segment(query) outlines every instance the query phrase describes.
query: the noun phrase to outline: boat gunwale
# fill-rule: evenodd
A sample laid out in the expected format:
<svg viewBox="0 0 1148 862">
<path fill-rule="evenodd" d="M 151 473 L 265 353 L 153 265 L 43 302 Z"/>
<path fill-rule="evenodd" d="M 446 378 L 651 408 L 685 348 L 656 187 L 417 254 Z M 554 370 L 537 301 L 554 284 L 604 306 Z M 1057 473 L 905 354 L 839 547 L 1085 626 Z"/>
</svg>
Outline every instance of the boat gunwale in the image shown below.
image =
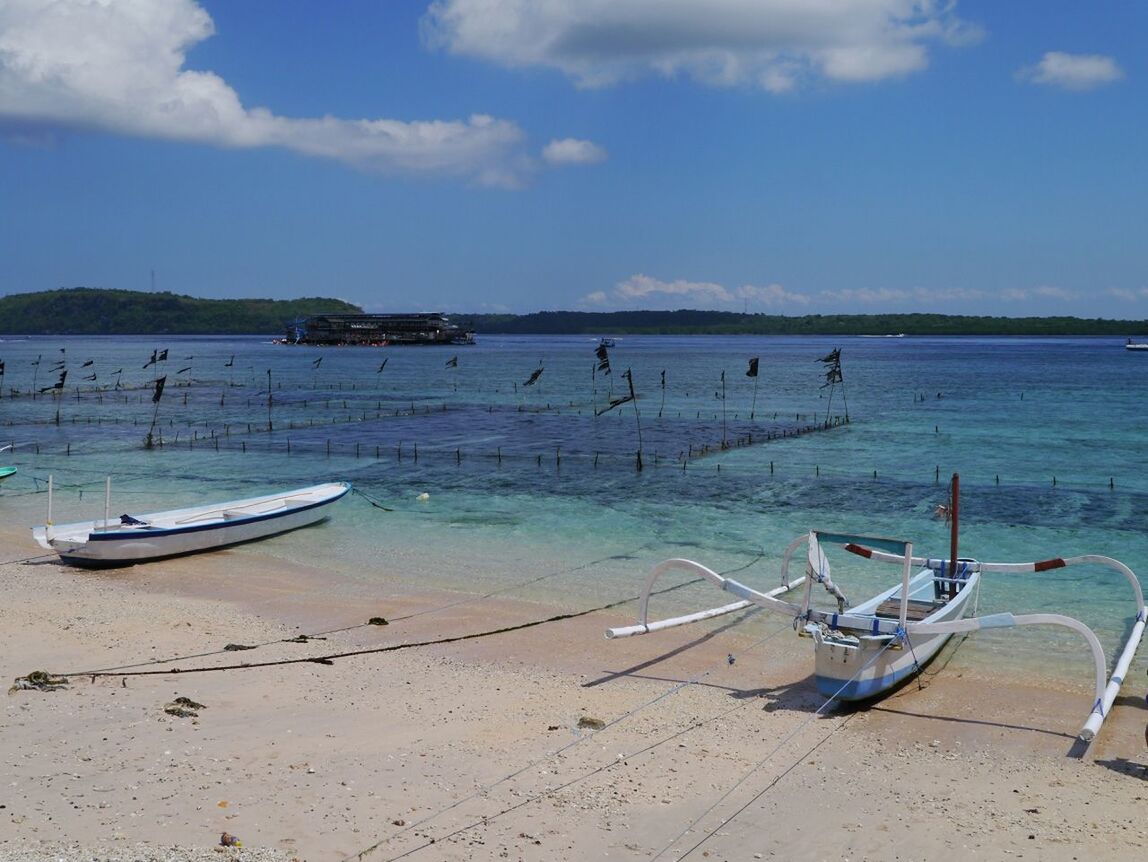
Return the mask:
<svg viewBox="0 0 1148 862">
<path fill-rule="evenodd" d="M 210 530 L 225 530 L 263 521 L 272 520 L 306 511 L 335 502 L 347 494 L 351 490 L 348 484 L 342 491 L 332 496 L 306 504 L 293 506 L 289 504 L 279 511 L 229 518 L 222 515 L 216 519 L 197 524 L 174 527 L 157 527 L 149 525 L 128 530 L 118 529 L 93 531 L 88 534 L 88 541 L 109 541 L 132 540 L 199 532 Z M 219 507 L 221 512 L 227 507 Z"/>
<path fill-rule="evenodd" d="M 220 512 L 219 518 L 200 523 L 177 526 L 133 525 L 129 528 L 99 529 L 99 521 L 77 522 L 53 527 L 51 538 L 47 536 L 48 525 L 33 527 L 33 535 L 40 534 L 54 547 L 56 542 L 79 543 L 141 540 L 213 530 L 222 530 L 285 517 L 303 512 L 338 501 L 350 492 L 352 485 L 346 481 L 318 485 L 292 492 L 235 500 L 209 506 L 164 511 L 141 516 L 142 519 L 169 516 L 173 513 Z M 288 503 L 280 510 L 225 519 L 223 513 L 237 506 L 249 506 L 298 495 L 302 492 L 328 487 L 336 488 L 341 486 L 341 490 L 307 503 L 293 505 Z"/>
</svg>

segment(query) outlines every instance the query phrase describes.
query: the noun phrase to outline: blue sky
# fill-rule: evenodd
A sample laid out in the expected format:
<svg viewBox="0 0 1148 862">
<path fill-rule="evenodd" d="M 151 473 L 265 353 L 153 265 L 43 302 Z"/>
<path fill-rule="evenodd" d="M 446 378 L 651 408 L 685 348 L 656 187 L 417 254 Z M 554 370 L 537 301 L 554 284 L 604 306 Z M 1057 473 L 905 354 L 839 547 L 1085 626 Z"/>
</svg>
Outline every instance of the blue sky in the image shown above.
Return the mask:
<svg viewBox="0 0 1148 862">
<path fill-rule="evenodd" d="M 931 2 L 927 0 L 368 0 L 248 2 L 213 0 L 0 0 L 0 294 L 85 285 L 142 290 L 155 289 L 206 297 L 338 296 L 372 311 L 526 312 L 547 309 L 707 308 L 784 314 L 920 312 L 1148 318 L 1148 60 L 1148 6 L 1140 2 Z"/>
</svg>

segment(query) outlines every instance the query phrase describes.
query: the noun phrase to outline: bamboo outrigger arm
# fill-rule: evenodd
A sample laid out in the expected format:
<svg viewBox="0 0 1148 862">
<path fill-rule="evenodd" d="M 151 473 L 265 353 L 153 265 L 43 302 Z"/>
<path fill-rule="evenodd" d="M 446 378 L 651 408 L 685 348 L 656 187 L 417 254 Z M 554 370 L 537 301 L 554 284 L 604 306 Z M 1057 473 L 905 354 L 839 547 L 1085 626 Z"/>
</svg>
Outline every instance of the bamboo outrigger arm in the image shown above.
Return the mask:
<svg viewBox="0 0 1148 862">
<path fill-rule="evenodd" d="M 609 628 L 606 632 L 607 639 L 633 636 L 675 627 L 728 614 L 756 605 L 795 617 L 802 612 L 799 605 L 781 600 L 777 597 L 804 582 L 804 576 L 764 593 L 722 576 L 702 565 L 690 560 L 675 558 L 660 563 L 652 570 L 644 583 L 639 606 L 638 624 L 630 626 Z M 648 605 L 653 586 L 662 575 L 676 569 L 692 572 L 725 591 L 742 597 L 739 601 L 691 614 L 650 623 L 648 619 Z"/>
<path fill-rule="evenodd" d="M 1008 612 L 938 623 L 909 624 L 906 628 L 908 634 L 952 634 L 983 629 L 1035 625 L 1055 625 L 1071 629 L 1083 637 L 1091 650 L 1095 669 L 1095 695 L 1091 713 L 1078 735 L 1083 741 L 1091 741 L 1107 713 L 1116 692 L 1112 692 L 1112 697 L 1106 704 L 1106 663 L 1103 649 L 1094 632 L 1085 624 L 1074 618 L 1059 614 L 1029 614 L 1015 615 Z M 1117 682 L 1116 691 L 1120 688 Z"/>
<path fill-rule="evenodd" d="M 1007 563 L 972 561 L 961 561 L 961 565 L 966 567 L 969 571 L 990 572 L 1009 574 L 1036 573 L 1081 564 L 1096 564 L 1110 568 L 1121 573 L 1129 583 L 1134 592 L 1138 616 L 1143 615 L 1145 604 L 1141 585 L 1136 575 L 1125 563 L 1107 556 L 1090 554 L 1020 563 Z M 855 544 L 845 545 L 847 551 L 878 561 L 900 564 L 904 564 L 904 557 Z M 940 571 L 951 564 L 948 560 L 914 556 L 911 561 L 912 565 Z"/>
</svg>

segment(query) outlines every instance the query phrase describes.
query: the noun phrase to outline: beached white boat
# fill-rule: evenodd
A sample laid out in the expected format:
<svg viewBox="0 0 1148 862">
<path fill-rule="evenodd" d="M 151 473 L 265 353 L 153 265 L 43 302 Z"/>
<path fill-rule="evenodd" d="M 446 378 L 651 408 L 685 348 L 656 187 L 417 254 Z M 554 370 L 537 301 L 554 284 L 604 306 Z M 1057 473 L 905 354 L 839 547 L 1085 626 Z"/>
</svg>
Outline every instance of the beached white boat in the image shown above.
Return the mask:
<svg viewBox="0 0 1148 862">
<path fill-rule="evenodd" d="M 1126 565 L 1107 556 L 1089 555 L 1020 563 L 993 563 L 957 558 L 955 549 L 956 495 L 952 507 L 955 540 L 949 558 L 914 557 L 911 542 L 815 531 L 792 541 L 782 558 L 780 587 L 764 592 L 718 574 L 697 562 L 675 558 L 658 564 L 644 582 L 637 625 L 608 629 L 607 638 L 638 635 L 712 618 L 757 606 L 791 618 L 796 631 L 814 642 L 816 686 L 823 695 L 840 700 L 867 700 L 881 696 L 919 672 L 940 650 L 953 634 L 981 629 L 1034 625 L 1056 625 L 1074 630 L 1088 643 L 1095 667 L 1095 696 L 1091 712 L 1079 734 L 1084 741 L 1092 740 L 1110 710 L 1142 638 L 1148 613 L 1139 581 Z M 1126 642 L 1110 678 L 1102 646 L 1094 633 L 1082 622 L 1066 615 L 1001 613 L 971 618 L 965 616 L 983 573 L 1036 573 L 1078 564 L 1102 565 L 1119 571 L 1130 584 L 1135 598 L 1134 620 Z M 653 622 L 648 621 L 649 600 L 657 580 L 673 569 L 695 574 L 739 598 L 736 602 L 687 615 Z M 853 607 L 833 581 L 823 547 L 840 545 L 850 552 L 874 560 L 897 564 L 901 567 L 900 583 Z M 793 553 L 808 543 L 808 565 L 804 576 L 791 581 L 787 573 Z M 836 598 L 836 611 L 812 607 L 812 587 L 816 581 Z M 785 596 L 804 585 L 799 600 Z"/>
<path fill-rule="evenodd" d="M 33 528 L 33 537 L 43 548 L 56 551 L 64 562 L 88 566 L 116 566 L 210 550 L 264 538 L 313 524 L 326 518 L 328 507 L 349 492 L 350 484 L 343 482 L 327 483 L 258 497 L 140 515 L 122 515 L 114 519 L 110 517 L 110 482 L 105 494 L 105 515 L 103 519 L 60 525 L 51 523 L 52 491 L 49 481 L 48 523 Z"/>
</svg>

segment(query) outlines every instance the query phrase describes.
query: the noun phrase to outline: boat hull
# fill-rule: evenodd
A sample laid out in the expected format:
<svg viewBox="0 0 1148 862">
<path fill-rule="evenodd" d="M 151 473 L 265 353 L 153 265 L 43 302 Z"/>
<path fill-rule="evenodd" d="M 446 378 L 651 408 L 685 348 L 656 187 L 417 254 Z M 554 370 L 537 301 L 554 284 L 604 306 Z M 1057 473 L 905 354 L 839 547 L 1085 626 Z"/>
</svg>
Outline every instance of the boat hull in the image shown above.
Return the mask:
<svg viewBox="0 0 1148 862">
<path fill-rule="evenodd" d="M 328 507 L 350 491 L 347 483 L 332 483 L 283 494 L 219 504 L 213 506 L 141 516 L 141 524 L 105 529 L 101 522 L 65 525 L 49 529 L 45 526 L 33 528 L 33 535 L 42 547 L 56 551 L 63 562 L 86 567 L 113 567 L 209 551 L 266 538 L 318 523 L 329 516 Z"/>
<path fill-rule="evenodd" d="M 890 638 L 845 631 L 826 631 L 816 628 L 811 632 L 815 643 L 815 680 L 819 694 L 845 701 L 863 701 L 879 697 L 912 677 L 927 665 L 940 651 L 950 638 L 951 634 L 923 634 L 914 636 L 910 625 L 907 641 L 887 648 Z M 930 623 L 946 622 L 962 618 L 978 575 L 973 575 L 959 593 L 922 621 Z"/>
</svg>

